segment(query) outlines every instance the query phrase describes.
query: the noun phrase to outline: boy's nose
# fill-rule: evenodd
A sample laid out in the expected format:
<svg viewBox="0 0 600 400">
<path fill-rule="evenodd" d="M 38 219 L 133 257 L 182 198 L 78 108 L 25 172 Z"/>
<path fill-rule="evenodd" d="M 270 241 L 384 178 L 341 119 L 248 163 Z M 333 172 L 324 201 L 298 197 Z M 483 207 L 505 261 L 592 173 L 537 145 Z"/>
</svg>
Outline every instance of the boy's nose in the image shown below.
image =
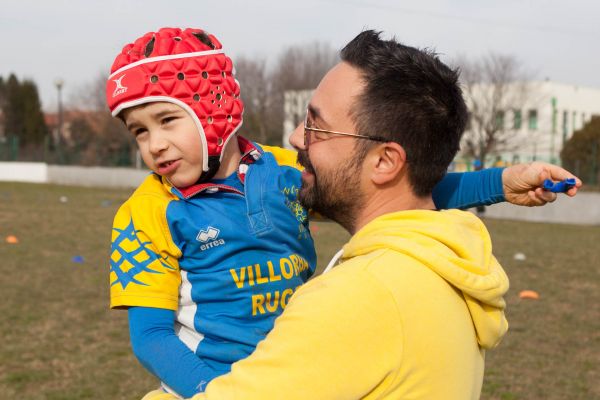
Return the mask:
<svg viewBox="0 0 600 400">
<path fill-rule="evenodd" d="M 149 149 L 152 154 L 159 154 L 163 151 L 167 149 L 169 145 L 168 141 L 162 134 L 158 133 L 152 133 L 151 132 L 150 137 Z"/>
<path fill-rule="evenodd" d="M 295 148 L 299 150 L 305 150 L 304 135 L 304 125 L 305 124 L 301 123 L 296 128 L 290 136 L 289 139 L 289 143 Z"/>
</svg>

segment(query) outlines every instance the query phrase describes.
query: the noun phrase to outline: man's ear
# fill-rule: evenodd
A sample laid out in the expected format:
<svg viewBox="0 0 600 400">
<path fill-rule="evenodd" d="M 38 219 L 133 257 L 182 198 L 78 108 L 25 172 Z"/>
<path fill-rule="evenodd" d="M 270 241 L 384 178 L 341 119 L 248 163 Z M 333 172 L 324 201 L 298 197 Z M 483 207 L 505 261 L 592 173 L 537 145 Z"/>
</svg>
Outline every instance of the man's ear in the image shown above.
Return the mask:
<svg viewBox="0 0 600 400">
<path fill-rule="evenodd" d="M 405 173 L 406 167 L 406 153 L 403 147 L 399 144 L 395 142 L 387 142 L 382 145 L 376 146 L 372 161 L 373 168 L 371 172 L 371 179 L 375 184 L 380 185 L 386 184 L 392 182 Z"/>
</svg>

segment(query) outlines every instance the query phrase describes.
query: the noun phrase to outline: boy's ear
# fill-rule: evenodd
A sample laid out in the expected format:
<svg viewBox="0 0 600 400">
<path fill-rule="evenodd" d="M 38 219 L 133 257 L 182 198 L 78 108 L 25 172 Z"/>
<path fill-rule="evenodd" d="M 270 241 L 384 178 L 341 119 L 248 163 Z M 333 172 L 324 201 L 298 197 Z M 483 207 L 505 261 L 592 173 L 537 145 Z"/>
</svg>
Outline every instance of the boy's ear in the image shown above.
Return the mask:
<svg viewBox="0 0 600 400">
<path fill-rule="evenodd" d="M 395 142 L 387 142 L 383 144 L 376 146 L 372 155 L 372 163 L 373 167 L 371 171 L 371 179 L 375 184 L 380 185 L 386 184 L 395 180 L 405 171 L 407 165 L 406 160 L 406 153 L 403 147 L 399 144 Z"/>
</svg>

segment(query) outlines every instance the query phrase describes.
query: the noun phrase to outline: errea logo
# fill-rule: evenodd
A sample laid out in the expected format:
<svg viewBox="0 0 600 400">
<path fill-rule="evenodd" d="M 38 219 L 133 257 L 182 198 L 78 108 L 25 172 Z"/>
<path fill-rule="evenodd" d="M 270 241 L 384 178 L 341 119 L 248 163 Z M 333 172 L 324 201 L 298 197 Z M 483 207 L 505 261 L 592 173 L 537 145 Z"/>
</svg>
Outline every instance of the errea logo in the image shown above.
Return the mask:
<svg viewBox="0 0 600 400">
<path fill-rule="evenodd" d="M 200 250 L 204 251 L 211 248 L 223 245 L 226 243 L 223 239 L 218 239 L 219 234 L 220 230 L 210 226 L 205 230 L 200 230 L 196 238 L 196 240 L 202 243 L 206 243 L 200 246 Z"/>
<path fill-rule="evenodd" d="M 128 89 L 127 87 L 123 86 L 122 81 L 122 80 L 125 76 L 125 74 L 120 77 L 120 78 L 113 80 L 114 83 L 115 81 L 116 87 L 112 95 L 113 98 L 121 94 L 126 92 Z"/>
</svg>

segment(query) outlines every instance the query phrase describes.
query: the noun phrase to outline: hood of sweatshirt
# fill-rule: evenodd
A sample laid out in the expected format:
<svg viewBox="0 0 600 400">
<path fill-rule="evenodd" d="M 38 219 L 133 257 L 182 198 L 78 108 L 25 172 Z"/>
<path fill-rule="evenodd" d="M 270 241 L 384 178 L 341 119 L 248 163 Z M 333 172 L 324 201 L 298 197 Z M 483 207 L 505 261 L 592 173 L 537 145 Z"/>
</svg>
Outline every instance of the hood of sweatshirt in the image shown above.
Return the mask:
<svg viewBox="0 0 600 400">
<path fill-rule="evenodd" d="M 498 344 L 509 327 L 504 314 L 505 303 L 503 296 L 509 288 L 508 278 L 500 265 L 492 254 L 492 246 L 489 234 L 483 223 L 471 213 L 455 210 L 438 211 L 418 210 L 410 210 L 387 214 L 374 219 L 356 233 L 343 248 L 343 260 L 359 256 L 381 249 L 391 249 L 409 256 L 420 262 L 425 268 L 429 268 L 453 286 L 462 292 L 473 322 L 479 344 L 483 348 L 492 348 Z"/>
</svg>

